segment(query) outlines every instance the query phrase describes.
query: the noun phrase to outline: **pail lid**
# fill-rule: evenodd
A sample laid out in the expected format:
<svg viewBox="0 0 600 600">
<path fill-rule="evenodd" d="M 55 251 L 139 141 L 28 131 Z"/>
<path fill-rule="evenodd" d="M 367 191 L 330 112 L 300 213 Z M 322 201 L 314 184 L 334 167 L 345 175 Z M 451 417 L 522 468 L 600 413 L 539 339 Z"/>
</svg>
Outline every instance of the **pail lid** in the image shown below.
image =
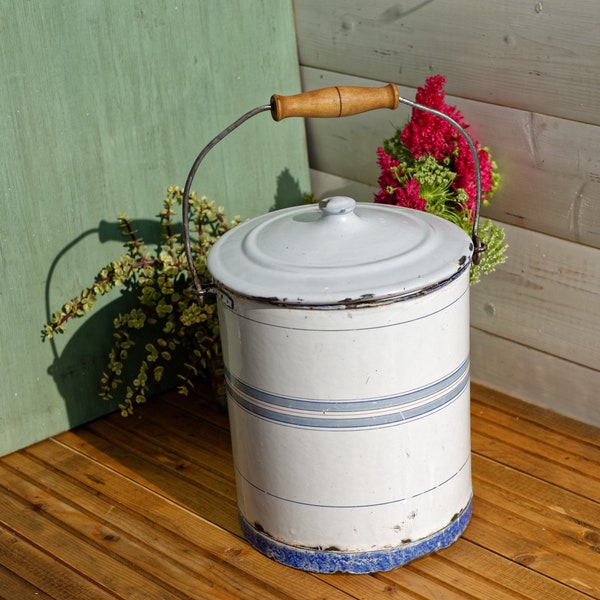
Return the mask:
<svg viewBox="0 0 600 600">
<path fill-rule="evenodd" d="M 208 268 L 217 285 L 243 296 L 286 305 L 314 306 L 349 305 L 393 300 L 429 291 L 453 279 L 468 268 L 471 261 L 472 243 L 467 234 L 457 226 L 439 217 L 417 210 L 375 203 L 357 203 L 348 197 L 332 197 L 315 204 L 279 210 L 257 217 L 239 225 L 222 236 L 211 249 L 208 258 Z"/>
</svg>

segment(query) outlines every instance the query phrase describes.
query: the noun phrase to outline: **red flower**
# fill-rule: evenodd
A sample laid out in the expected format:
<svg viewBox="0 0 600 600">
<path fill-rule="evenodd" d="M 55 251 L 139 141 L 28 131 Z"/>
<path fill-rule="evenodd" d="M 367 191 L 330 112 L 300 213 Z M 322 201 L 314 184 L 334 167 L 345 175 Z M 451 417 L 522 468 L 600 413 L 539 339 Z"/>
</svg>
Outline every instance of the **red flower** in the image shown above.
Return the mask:
<svg viewBox="0 0 600 600">
<path fill-rule="evenodd" d="M 439 161 L 448 156 L 456 149 L 457 139 L 460 135 L 452 125 L 439 116 L 414 108 L 412 112 L 411 119 L 402 132 L 400 137 L 401 141 L 415 158 L 419 158 L 425 155 L 432 155 Z M 415 99 L 417 103 L 437 110 L 451 117 L 463 127 L 467 127 L 461 112 L 454 106 L 446 105 L 444 93 L 445 78 L 440 75 L 427 78 L 424 88 L 418 88 Z"/>
<path fill-rule="evenodd" d="M 458 142 L 459 151 L 454 158 L 454 169 L 456 173 L 456 177 L 453 183 L 453 187 L 457 190 L 462 188 L 468 194 L 468 209 L 473 216 L 476 204 L 476 181 L 473 157 L 470 149 L 466 141 L 462 137 Z M 480 147 L 478 142 L 475 142 L 477 148 L 480 167 L 480 171 L 482 194 L 482 201 L 486 199 L 486 194 L 492 190 L 493 185 L 492 172 L 493 168 L 491 159 L 488 151 Z"/>
<path fill-rule="evenodd" d="M 389 140 L 391 144 L 385 147 L 393 154 L 389 154 L 382 148 L 378 148 L 378 163 L 381 169 L 378 181 L 381 191 L 375 195 L 375 201 L 421 209 L 425 208 L 426 202 L 419 196 L 421 182 L 410 179 L 404 184 L 397 181 L 403 174 L 402 170 L 419 158 L 430 156 L 456 174 L 451 186 L 454 191 L 463 190 L 467 196 L 466 205 L 455 205 L 457 210 L 466 209 L 473 219 L 476 203 L 476 180 L 472 153 L 467 141 L 453 125 L 439 116 L 413 107 L 411 119 L 395 140 Z M 446 78 L 440 75 L 427 78 L 424 87 L 418 88 L 415 99 L 417 104 L 432 108 L 450 117 L 464 129 L 469 128 L 461 112 L 454 106 L 446 104 L 444 87 Z M 480 167 L 482 194 L 483 201 L 494 188 L 493 166 L 489 153 L 473 140 L 478 152 Z"/>
<path fill-rule="evenodd" d="M 410 208 L 423 211 L 426 205 L 426 201 L 420 197 L 420 183 L 414 178 L 409 180 L 401 187 L 395 187 L 391 186 L 380 190 L 375 197 L 375 202 L 388 204 Z M 395 185 L 398 185 L 397 180 Z"/>
<path fill-rule="evenodd" d="M 477 199 L 477 182 L 472 147 L 477 154 L 481 184 L 481 202 L 488 200 L 498 185 L 498 176 L 488 151 L 480 146 L 478 142 L 463 134 L 468 127 L 461 112 L 454 106 L 446 105 L 444 88 L 445 79 L 441 74 L 427 79 L 424 86 L 417 91 L 415 105 L 410 120 L 403 130 L 398 131 L 377 150 L 380 173 L 378 180 L 380 189 L 375 196 L 375 202 L 423 210 L 449 220 L 471 235 Z M 494 265 L 505 261 L 504 231 L 489 221 L 485 221 L 485 229 L 480 228 L 479 232 L 488 249 L 479 266 L 471 268 L 471 282 L 479 281 L 480 273 L 490 272 Z M 432 108 L 435 114 L 430 113 L 425 107 Z"/>
<path fill-rule="evenodd" d="M 399 161 L 392 156 L 386 153 L 383 148 L 379 147 L 377 150 L 378 158 L 377 163 L 381 168 L 381 172 L 378 183 L 381 189 L 384 190 L 388 187 L 396 187 L 398 183 L 395 170 L 392 169 L 397 169 L 399 165 Z"/>
</svg>

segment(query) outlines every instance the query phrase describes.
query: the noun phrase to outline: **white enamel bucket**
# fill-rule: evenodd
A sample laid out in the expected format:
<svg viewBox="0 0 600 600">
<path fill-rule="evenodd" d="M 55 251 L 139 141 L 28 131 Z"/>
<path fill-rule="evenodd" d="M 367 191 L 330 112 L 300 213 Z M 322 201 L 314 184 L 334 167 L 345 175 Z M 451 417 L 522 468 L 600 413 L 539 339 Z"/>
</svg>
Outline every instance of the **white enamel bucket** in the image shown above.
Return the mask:
<svg viewBox="0 0 600 600">
<path fill-rule="evenodd" d="M 336 197 L 314 205 L 284 209 L 248 221 L 225 234 L 210 251 L 207 264 L 217 287 L 240 520 L 246 537 L 255 548 L 279 562 L 307 571 L 362 573 L 388 570 L 450 545 L 462 534 L 470 519 L 472 494 L 470 452 L 469 381 L 469 270 L 473 246 L 468 236 L 458 227 L 429 213 Z"/>
</svg>

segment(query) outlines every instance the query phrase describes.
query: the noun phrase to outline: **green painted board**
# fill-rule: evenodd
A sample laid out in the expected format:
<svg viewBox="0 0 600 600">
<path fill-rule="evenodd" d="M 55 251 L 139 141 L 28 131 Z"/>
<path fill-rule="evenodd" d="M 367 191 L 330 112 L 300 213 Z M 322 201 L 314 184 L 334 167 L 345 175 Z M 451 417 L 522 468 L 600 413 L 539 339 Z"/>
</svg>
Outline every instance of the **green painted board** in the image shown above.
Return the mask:
<svg viewBox="0 0 600 600">
<path fill-rule="evenodd" d="M 124 212 L 134 218 L 149 219 L 157 215 L 168 184 L 182 185 L 196 154 L 215 135 L 249 109 L 268 103 L 272 93 L 295 94 L 300 88 L 291 2 L 279 0 L 31 0 L 0 1 L 0 114 L 2 218 L 0 222 L 0 315 L 2 319 L 0 353 L 0 456 L 95 417 L 113 408 L 97 398 L 97 383 L 110 342 L 111 315 L 119 308 L 119 299 L 104 304 L 90 321 L 84 320 L 54 344 L 41 343 L 40 331 L 49 309 L 55 310 L 91 281 L 99 268 L 122 253 L 115 219 Z M 294 119 L 275 124 L 267 113 L 254 117 L 212 151 L 198 173 L 193 189 L 223 204 L 229 213 L 250 217 L 279 206 L 297 203 L 309 184 L 303 121 Z"/>
</svg>

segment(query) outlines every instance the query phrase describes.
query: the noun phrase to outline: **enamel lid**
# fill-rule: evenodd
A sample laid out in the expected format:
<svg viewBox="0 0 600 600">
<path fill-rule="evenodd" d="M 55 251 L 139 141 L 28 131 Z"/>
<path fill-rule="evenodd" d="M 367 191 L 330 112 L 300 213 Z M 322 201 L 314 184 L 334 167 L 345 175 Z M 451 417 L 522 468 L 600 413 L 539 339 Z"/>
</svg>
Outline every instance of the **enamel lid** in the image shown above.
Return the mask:
<svg viewBox="0 0 600 600">
<path fill-rule="evenodd" d="M 222 236 L 211 249 L 208 256 L 208 268 L 217 286 L 247 297 L 289 305 L 342 305 L 391 299 L 424 291 L 452 279 L 470 266 L 472 244 L 468 235 L 457 226 L 441 218 L 422 211 L 374 203 L 357 203 L 348 197 L 332 197 L 315 204 L 279 210 L 257 217 L 239 225 Z"/>
</svg>

